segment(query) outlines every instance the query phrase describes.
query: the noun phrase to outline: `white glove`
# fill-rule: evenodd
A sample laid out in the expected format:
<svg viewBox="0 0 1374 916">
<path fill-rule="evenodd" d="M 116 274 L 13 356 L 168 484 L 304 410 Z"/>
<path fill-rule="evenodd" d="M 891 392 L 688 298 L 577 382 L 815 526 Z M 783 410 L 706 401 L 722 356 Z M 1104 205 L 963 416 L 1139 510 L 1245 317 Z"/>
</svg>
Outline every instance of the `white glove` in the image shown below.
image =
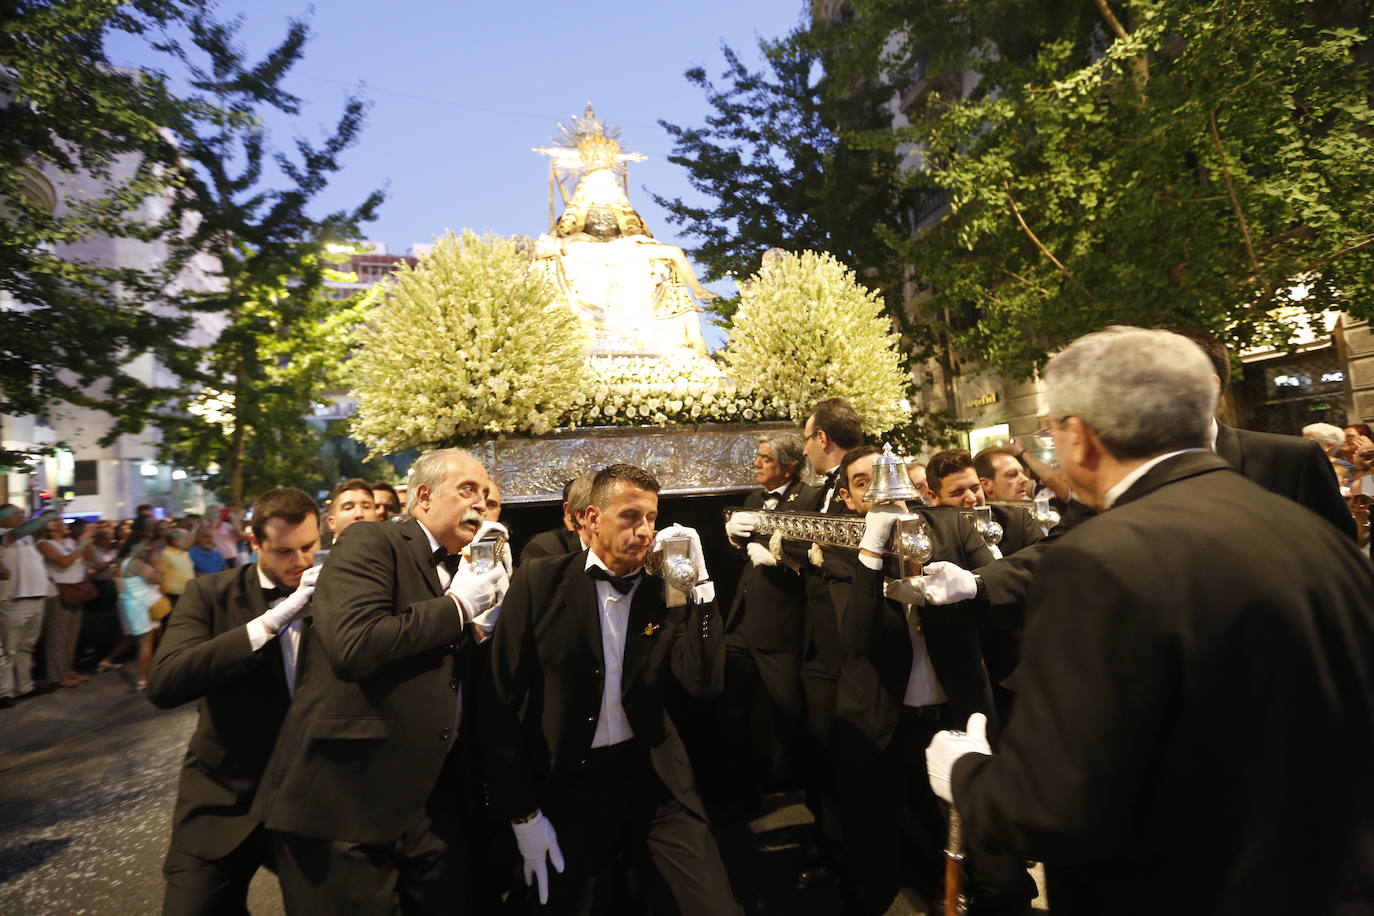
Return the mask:
<svg viewBox="0 0 1374 916">
<path fill-rule="evenodd" d="M 904 508 L 894 504 L 874 505 L 865 516 L 865 529 L 859 548 L 881 555 L 886 548 L 895 522 L 900 518 L 908 514 Z"/>
<path fill-rule="evenodd" d="M 969 717 L 965 732 L 947 730 L 938 732 L 932 740 L 925 753 L 928 776 L 933 792 L 947 802 L 954 804 L 950 782 L 951 771 L 956 761 L 967 753 L 992 754 L 985 736 L 986 726 L 986 716 L 981 713 L 974 713 Z"/>
<path fill-rule="evenodd" d="M 553 826 L 541 812 L 536 811 L 534 818 L 524 823 L 513 823 L 512 827 L 518 847 L 524 861 L 523 868 L 525 884 L 530 887 L 532 878 L 537 880 L 539 902 L 547 905 L 549 881 L 546 860 L 552 863 L 556 872 L 562 873 L 565 866 L 564 858 L 559 847 Z"/>
<path fill-rule="evenodd" d="M 777 562 L 770 550 L 763 545 L 756 542 L 750 542 L 746 547 L 746 552 L 749 559 L 754 566 L 776 566 Z"/>
<path fill-rule="evenodd" d="M 510 582 L 509 574 L 502 564 L 495 564 L 490 571 L 480 574 L 473 572 L 469 563 L 463 562 L 452 577 L 446 593 L 456 601 L 466 622 L 471 622 L 501 602 Z"/>
<path fill-rule="evenodd" d="M 505 525 L 497 521 L 486 520 L 482 522 L 470 543 L 475 543 L 482 540 L 490 534 L 496 531 L 509 542 L 509 532 Z M 513 574 L 513 567 L 511 557 L 511 551 L 508 543 L 500 553 L 499 560 L 505 568 L 507 575 Z M 463 554 L 466 556 L 466 549 Z"/>
<path fill-rule="evenodd" d="M 662 541 L 667 538 L 686 537 L 690 539 L 689 553 L 698 570 L 698 582 L 696 600 L 700 603 L 707 603 L 715 599 L 714 583 L 708 581 L 710 577 L 705 564 L 704 555 L 698 533 L 692 528 L 677 524 L 673 524 L 656 533 L 653 549 L 660 550 Z"/>
<path fill-rule="evenodd" d="M 925 565 L 921 579 L 928 603 L 934 605 L 945 605 L 974 598 L 977 593 L 977 583 L 974 574 L 950 562 L 936 561 Z"/>
<path fill-rule="evenodd" d="M 298 588 L 274 607 L 266 611 L 259 619 L 269 633 L 274 634 L 279 632 L 304 614 L 309 605 L 321 567 L 312 566 L 303 573 Z"/>
<path fill-rule="evenodd" d="M 726 522 L 725 529 L 728 536 L 735 540 L 744 540 L 751 536 L 757 524 L 757 515 L 753 512 L 742 511 L 733 513 Z"/>
</svg>

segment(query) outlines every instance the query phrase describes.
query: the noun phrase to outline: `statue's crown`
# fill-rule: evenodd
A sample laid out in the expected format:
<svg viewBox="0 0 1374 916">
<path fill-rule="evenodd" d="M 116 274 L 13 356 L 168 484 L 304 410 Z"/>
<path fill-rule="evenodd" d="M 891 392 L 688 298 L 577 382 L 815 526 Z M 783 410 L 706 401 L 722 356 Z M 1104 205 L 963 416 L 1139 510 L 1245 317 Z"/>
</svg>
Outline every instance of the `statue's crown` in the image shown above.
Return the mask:
<svg viewBox="0 0 1374 916">
<path fill-rule="evenodd" d="M 619 156 L 621 147 L 617 141 L 598 132 L 584 137 L 578 141 L 577 148 L 582 159 L 587 169 L 592 170 L 603 168 L 617 168 L 620 164 Z"/>
</svg>

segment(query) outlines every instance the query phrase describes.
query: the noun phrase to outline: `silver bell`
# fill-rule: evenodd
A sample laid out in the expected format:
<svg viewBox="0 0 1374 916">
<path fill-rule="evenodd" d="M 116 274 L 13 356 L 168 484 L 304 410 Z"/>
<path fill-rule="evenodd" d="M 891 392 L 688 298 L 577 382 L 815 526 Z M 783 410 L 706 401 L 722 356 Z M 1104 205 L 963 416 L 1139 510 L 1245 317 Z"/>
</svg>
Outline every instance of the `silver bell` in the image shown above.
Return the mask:
<svg viewBox="0 0 1374 916">
<path fill-rule="evenodd" d="M 1000 523 L 993 518 L 991 506 L 979 506 L 974 509 L 975 527 L 978 533 L 989 546 L 997 545 L 1003 537 L 1004 532 Z"/>
<path fill-rule="evenodd" d="M 905 464 L 900 457 L 893 453 L 890 444 L 885 444 L 882 453 L 873 460 L 871 483 L 866 495 L 868 501 L 875 504 L 884 504 L 919 498 L 919 492 L 911 483 L 906 471 Z"/>
</svg>

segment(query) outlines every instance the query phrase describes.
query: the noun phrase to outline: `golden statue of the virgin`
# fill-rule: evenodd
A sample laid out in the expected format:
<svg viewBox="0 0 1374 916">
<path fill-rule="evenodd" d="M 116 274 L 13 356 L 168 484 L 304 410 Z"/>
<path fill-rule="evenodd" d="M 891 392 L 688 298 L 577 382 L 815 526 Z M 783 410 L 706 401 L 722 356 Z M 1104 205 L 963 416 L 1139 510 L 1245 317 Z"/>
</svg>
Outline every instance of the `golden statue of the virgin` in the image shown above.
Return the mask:
<svg viewBox="0 0 1374 916">
<path fill-rule="evenodd" d="M 544 271 L 563 299 L 584 324 L 590 352 L 608 355 L 664 354 L 683 348 L 704 356 L 707 352 L 701 333 L 696 302 L 717 298 L 700 284 L 682 249 L 656 241 L 629 200 L 626 163 L 644 161 L 642 154 L 623 152 L 618 141 L 618 129 L 607 129 L 589 104 L 583 116 L 563 125 L 553 145 L 534 149 L 550 158 L 550 230 L 535 242 L 534 267 Z M 564 211 L 554 219 L 556 194 L 563 200 Z M 567 194 L 566 183 L 575 182 L 571 195 Z"/>
</svg>

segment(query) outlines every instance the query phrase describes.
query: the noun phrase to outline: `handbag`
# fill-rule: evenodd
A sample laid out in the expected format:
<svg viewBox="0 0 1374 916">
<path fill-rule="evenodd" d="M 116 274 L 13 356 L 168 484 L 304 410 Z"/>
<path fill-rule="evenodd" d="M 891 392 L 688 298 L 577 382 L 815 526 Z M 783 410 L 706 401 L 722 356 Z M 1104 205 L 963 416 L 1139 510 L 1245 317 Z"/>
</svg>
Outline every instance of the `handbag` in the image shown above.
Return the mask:
<svg viewBox="0 0 1374 916">
<path fill-rule="evenodd" d="M 81 605 L 98 597 L 98 592 L 94 584 L 88 580 L 84 580 L 78 583 L 57 583 L 60 601 L 69 606 Z"/>
<path fill-rule="evenodd" d="M 152 603 L 149 607 L 150 618 L 154 621 L 160 621 L 171 613 L 173 607 L 170 600 L 166 595 L 162 595 L 158 600 Z"/>
</svg>

